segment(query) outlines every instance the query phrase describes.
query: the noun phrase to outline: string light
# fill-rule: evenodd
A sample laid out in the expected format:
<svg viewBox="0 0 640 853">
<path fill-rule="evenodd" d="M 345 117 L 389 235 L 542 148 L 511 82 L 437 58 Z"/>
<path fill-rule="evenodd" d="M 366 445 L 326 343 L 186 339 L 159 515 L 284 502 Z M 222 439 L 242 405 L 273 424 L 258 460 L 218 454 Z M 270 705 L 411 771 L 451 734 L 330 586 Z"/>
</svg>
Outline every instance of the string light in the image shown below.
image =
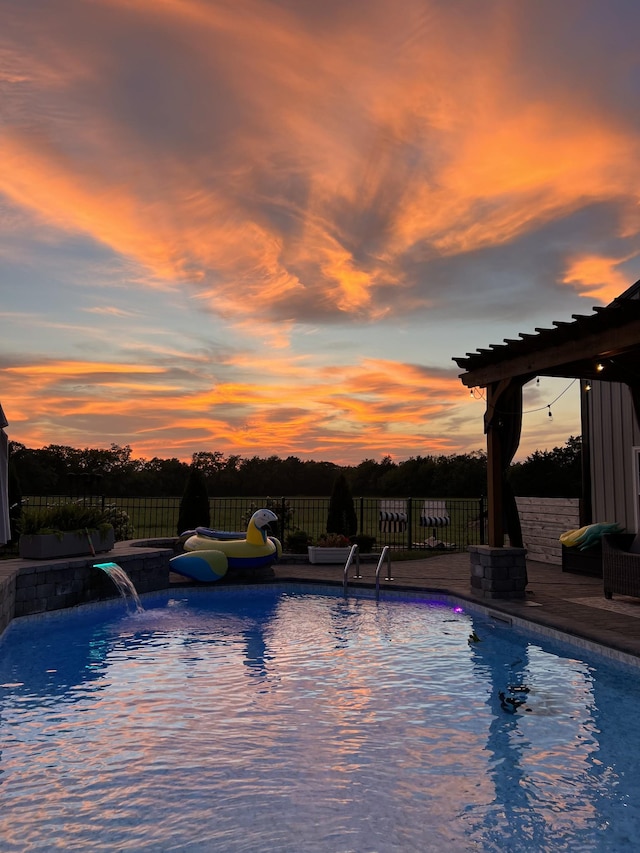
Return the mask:
<svg viewBox="0 0 640 853">
<path fill-rule="evenodd" d="M 599 372 L 601 372 L 605 370 L 604 364 L 600 363 L 599 362 L 596 366 L 596 370 Z"/>
<path fill-rule="evenodd" d="M 590 391 L 592 387 L 590 382 L 588 381 L 587 381 L 584 387 L 584 390 L 588 392 L 589 391 Z"/>
<path fill-rule="evenodd" d="M 558 400 L 566 394 L 569 390 L 578 380 L 574 378 L 561 393 L 556 396 L 550 403 L 533 409 L 522 411 L 522 415 L 530 414 L 542 411 L 546 407 L 548 410 L 548 417 L 553 420 L 553 415 L 550 407 L 555 404 Z M 477 399 L 487 400 L 483 389 L 473 388 L 471 390 L 471 395 Z M 516 412 L 504 412 L 504 414 L 516 414 Z M 494 407 L 494 412 L 498 413 L 496 409 Z M 589 387 L 585 390 L 589 390 L 590 386 Z"/>
</svg>

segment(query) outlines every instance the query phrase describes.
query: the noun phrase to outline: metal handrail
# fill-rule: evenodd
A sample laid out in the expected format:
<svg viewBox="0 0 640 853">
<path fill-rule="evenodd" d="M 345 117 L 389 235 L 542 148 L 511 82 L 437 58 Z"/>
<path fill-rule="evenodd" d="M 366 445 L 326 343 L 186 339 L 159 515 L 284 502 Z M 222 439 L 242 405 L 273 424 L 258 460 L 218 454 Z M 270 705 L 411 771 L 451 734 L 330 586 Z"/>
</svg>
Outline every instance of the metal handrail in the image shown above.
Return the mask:
<svg viewBox="0 0 640 853">
<path fill-rule="evenodd" d="M 386 557 L 387 565 L 387 575 L 386 580 L 391 581 L 395 579 L 391 575 L 391 569 L 390 546 L 386 545 L 382 550 L 376 570 L 375 579 L 376 577 L 376 597 L 379 597 L 380 583 L 380 570 Z"/>
<path fill-rule="evenodd" d="M 346 595 L 348 583 L 348 571 L 355 557 L 356 573 L 354 579 L 361 579 L 360 569 L 359 550 L 357 544 L 353 544 L 351 548 L 345 564 L 343 576 L 343 589 Z"/>
</svg>

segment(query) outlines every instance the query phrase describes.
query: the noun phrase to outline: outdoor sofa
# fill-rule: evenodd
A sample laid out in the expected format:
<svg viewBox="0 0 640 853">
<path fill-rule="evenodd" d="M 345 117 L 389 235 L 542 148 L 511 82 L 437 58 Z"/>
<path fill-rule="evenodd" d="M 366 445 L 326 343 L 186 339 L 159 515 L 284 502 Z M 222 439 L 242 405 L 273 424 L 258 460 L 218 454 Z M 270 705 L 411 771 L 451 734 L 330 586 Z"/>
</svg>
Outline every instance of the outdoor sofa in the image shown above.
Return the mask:
<svg viewBox="0 0 640 853">
<path fill-rule="evenodd" d="M 640 598 L 640 534 L 628 533 L 617 533 L 603 536 L 602 541 L 602 553 L 603 587 L 605 598 L 611 599 L 613 593 Z"/>
</svg>

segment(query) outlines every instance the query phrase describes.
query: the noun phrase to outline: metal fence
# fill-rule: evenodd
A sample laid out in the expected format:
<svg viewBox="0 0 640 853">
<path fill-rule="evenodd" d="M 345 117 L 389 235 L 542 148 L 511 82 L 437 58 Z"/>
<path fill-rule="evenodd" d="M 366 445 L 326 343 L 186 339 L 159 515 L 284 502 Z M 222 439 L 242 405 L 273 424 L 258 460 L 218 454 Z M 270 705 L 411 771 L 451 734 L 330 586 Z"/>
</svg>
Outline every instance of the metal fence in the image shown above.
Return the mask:
<svg viewBox="0 0 640 853">
<path fill-rule="evenodd" d="M 387 545 L 394 549 L 441 549 L 464 552 L 469 544 L 485 544 L 486 499 L 482 497 L 471 499 L 444 499 L 440 501 L 420 498 L 385 499 L 362 497 L 353 499 L 358 521 L 358 534 L 374 537 L 376 551 Z M 325 531 L 330 497 L 257 497 L 210 498 L 210 526 L 215 529 L 231 531 L 245 531 L 252 512 L 265 505 L 278 514 L 278 535 L 286 549 L 290 535 L 298 530 L 305 531 L 314 542 Z M 181 497 L 159 498 L 88 496 L 79 499 L 66 496 L 30 497 L 23 498 L 23 507 L 37 508 L 79 500 L 85 503 L 98 504 L 104 508 L 116 508 L 127 513 L 133 532 L 129 538 L 150 539 L 176 536 Z M 430 523 L 434 514 L 425 511 L 440 503 L 448 524 Z"/>
</svg>

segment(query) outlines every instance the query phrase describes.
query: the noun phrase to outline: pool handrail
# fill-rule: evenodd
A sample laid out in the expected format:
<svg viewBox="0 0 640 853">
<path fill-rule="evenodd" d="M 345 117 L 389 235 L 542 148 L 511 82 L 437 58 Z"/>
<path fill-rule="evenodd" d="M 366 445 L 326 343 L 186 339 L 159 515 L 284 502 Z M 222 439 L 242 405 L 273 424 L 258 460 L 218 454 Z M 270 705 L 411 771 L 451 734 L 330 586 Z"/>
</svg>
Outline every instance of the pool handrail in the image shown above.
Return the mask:
<svg viewBox="0 0 640 853">
<path fill-rule="evenodd" d="M 383 549 L 377 565 L 375 577 L 376 584 L 375 588 L 376 592 L 376 597 L 379 596 L 380 584 L 380 572 L 386 557 L 387 567 L 387 575 L 386 580 L 389 581 L 395 580 L 391 575 L 390 546 L 386 545 Z"/>
<path fill-rule="evenodd" d="M 359 549 L 357 544 L 353 544 L 351 548 L 345 564 L 343 575 L 343 589 L 346 595 L 348 583 L 348 571 L 355 558 L 356 573 L 353 579 L 359 579 L 362 577 L 360 573 L 360 568 Z"/>
</svg>

